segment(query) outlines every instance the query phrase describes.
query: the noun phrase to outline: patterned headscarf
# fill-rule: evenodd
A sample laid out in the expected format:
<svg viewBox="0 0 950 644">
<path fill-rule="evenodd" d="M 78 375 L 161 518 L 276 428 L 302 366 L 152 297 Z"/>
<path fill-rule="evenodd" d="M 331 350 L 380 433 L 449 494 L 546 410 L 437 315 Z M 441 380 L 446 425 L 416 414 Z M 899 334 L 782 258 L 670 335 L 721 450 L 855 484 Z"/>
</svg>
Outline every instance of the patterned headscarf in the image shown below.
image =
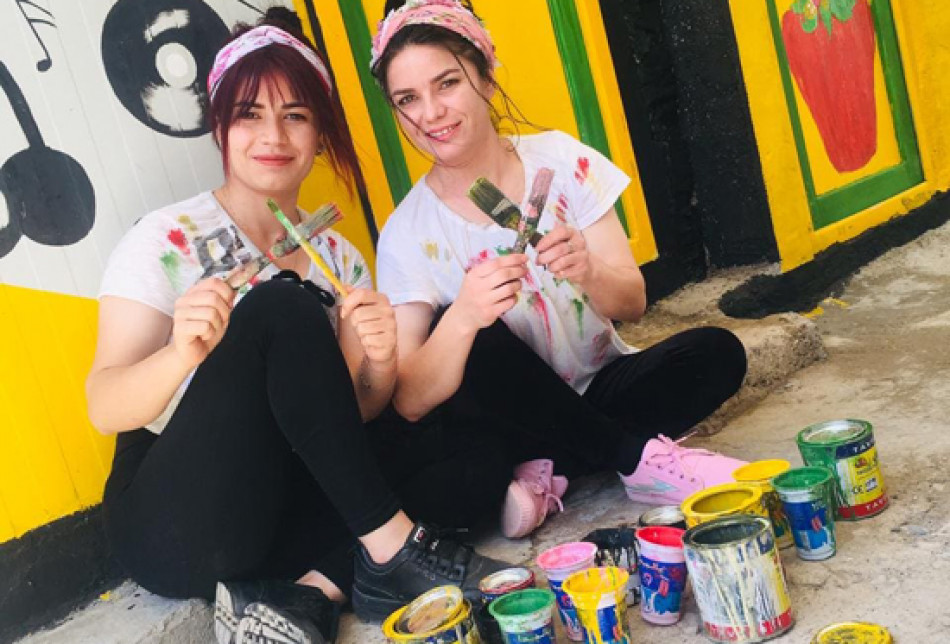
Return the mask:
<svg viewBox="0 0 950 644">
<path fill-rule="evenodd" d="M 216 91 L 225 73 L 235 64 L 250 53 L 267 46 L 274 44 L 286 46 L 295 50 L 309 62 L 319 74 L 327 90 L 328 94 L 332 92 L 332 82 L 326 65 L 315 51 L 285 31 L 274 26 L 267 25 L 257 27 L 248 31 L 229 43 L 218 52 L 215 58 L 214 64 L 208 77 L 208 96 L 213 99 Z"/>
<path fill-rule="evenodd" d="M 374 68 L 388 45 L 397 32 L 407 25 L 431 25 L 445 28 L 465 38 L 485 56 L 490 70 L 495 68 L 497 64 L 494 44 L 489 33 L 479 19 L 457 0 L 409 0 L 405 5 L 391 12 L 379 23 L 377 33 L 373 40 L 371 54 L 370 69 Z"/>
</svg>

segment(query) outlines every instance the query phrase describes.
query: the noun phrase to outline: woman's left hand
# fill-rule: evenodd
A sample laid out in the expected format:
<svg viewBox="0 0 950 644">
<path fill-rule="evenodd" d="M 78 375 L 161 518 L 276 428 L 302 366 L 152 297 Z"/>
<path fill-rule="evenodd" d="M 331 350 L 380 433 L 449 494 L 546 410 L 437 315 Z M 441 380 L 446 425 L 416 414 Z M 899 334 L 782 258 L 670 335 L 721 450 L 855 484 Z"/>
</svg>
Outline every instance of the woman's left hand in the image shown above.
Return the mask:
<svg viewBox="0 0 950 644">
<path fill-rule="evenodd" d="M 365 355 L 371 364 L 382 366 L 388 366 L 394 363 L 396 358 L 396 327 L 394 311 L 387 297 L 383 294 L 373 290 L 362 288 L 356 288 L 347 293 L 341 306 L 341 319 L 354 328 L 361 344 Z"/>
<path fill-rule="evenodd" d="M 589 275 L 591 270 L 590 259 L 585 238 L 578 229 L 568 226 L 557 226 L 543 237 L 536 246 L 537 254 L 536 262 L 540 265 L 544 266 L 559 279 L 566 279 L 576 283 L 582 283 Z"/>
</svg>

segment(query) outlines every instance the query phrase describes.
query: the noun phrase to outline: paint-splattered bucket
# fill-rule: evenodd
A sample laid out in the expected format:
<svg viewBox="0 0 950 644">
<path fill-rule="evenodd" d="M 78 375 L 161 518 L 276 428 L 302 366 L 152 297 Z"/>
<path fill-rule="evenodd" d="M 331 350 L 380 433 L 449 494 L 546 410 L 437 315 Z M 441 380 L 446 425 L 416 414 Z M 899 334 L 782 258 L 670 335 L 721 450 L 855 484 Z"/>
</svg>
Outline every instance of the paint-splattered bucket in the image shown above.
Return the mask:
<svg viewBox="0 0 950 644">
<path fill-rule="evenodd" d="M 846 419 L 824 422 L 809 426 L 798 433 L 797 440 L 798 447 L 805 464 L 824 466 L 831 470 L 836 480 L 836 492 L 839 518 L 846 520 L 856 520 L 873 516 L 883 511 L 889 504 L 879 465 L 878 456 L 871 424 L 864 420 Z"/>
<path fill-rule="evenodd" d="M 892 644 L 893 640 L 888 630 L 880 625 L 861 622 L 848 622 L 831 625 L 823 629 L 812 639 L 811 644 Z"/>
<path fill-rule="evenodd" d="M 733 478 L 738 482 L 747 483 L 758 486 L 762 489 L 763 501 L 774 529 L 778 546 L 783 549 L 795 545 L 789 526 L 788 520 L 781 502 L 771 484 L 770 479 L 790 469 L 791 465 L 788 461 L 779 459 L 772 459 L 753 462 L 736 469 L 733 473 Z"/>
<path fill-rule="evenodd" d="M 768 514 L 764 504 L 762 491 L 759 486 L 746 483 L 726 483 L 701 490 L 687 497 L 682 503 L 681 508 L 689 528 L 714 519 L 737 514 L 746 514 L 768 518 Z"/>
<path fill-rule="evenodd" d="M 491 602 L 488 609 L 504 633 L 506 644 L 554 644 L 555 638 L 553 623 L 553 616 L 555 601 L 554 594 L 549 590 L 532 588 L 509 593 Z"/>
<path fill-rule="evenodd" d="M 759 642 L 778 636 L 792 627 L 793 619 L 790 600 L 772 528 L 768 519 L 759 516 L 737 515 L 713 520 L 691 528 L 684 534 L 684 552 L 695 598 L 700 610 L 705 635 L 716 642 L 743 643 Z"/>
<path fill-rule="evenodd" d="M 792 469 L 773 478 L 772 484 L 781 500 L 790 525 L 798 556 L 802 559 L 811 561 L 822 560 L 832 557 L 836 552 L 834 485 L 833 476 L 827 468 L 818 466 L 807 466 Z"/>
<path fill-rule="evenodd" d="M 594 565 L 597 548 L 596 544 L 584 542 L 569 542 L 551 548 L 541 553 L 537 559 L 537 564 L 546 574 L 550 588 L 555 595 L 559 614 L 569 640 L 581 642 L 585 641 L 586 634 L 570 597 L 563 588 L 563 582 L 573 573 L 590 568 Z"/>
<path fill-rule="evenodd" d="M 382 627 L 383 633 L 389 642 L 404 644 L 481 644 L 481 638 L 473 619 L 471 607 L 467 600 L 463 600 L 461 590 L 453 586 L 443 586 L 432 589 L 421 595 L 408 605 L 396 611 L 385 620 Z"/>
<path fill-rule="evenodd" d="M 640 605 L 642 618 L 648 622 L 660 625 L 670 625 L 679 621 L 681 614 L 681 599 L 686 586 L 687 572 L 684 556 L 682 539 L 684 530 L 667 526 L 651 526 L 638 529 L 636 535 L 639 546 L 639 572 L 641 579 L 642 600 Z"/>
<path fill-rule="evenodd" d="M 594 543 L 597 547 L 595 566 L 616 566 L 628 571 L 629 577 L 626 602 L 628 606 L 636 605 L 640 599 L 640 584 L 638 570 L 638 561 L 637 542 L 635 534 L 635 528 L 625 525 L 614 528 L 604 528 L 595 530 L 584 537 L 582 541 Z"/>
<path fill-rule="evenodd" d="M 598 567 L 574 573 L 564 581 L 564 589 L 572 599 L 585 630 L 588 644 L 631 644 L 631 639 L 627 617 L 627 608 L 625 599 L 626 589 L 629 573 L 625 570 L 615 567 Z"/>
</svg>

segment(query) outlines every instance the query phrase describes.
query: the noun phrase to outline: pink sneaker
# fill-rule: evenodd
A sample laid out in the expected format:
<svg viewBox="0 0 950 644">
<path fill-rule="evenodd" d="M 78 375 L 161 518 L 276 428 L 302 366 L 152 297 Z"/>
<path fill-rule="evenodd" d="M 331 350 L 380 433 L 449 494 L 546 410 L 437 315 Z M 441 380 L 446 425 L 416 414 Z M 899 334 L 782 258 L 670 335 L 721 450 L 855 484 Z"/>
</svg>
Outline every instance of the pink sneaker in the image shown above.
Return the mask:
<svg viewBox="0 0 950 644">
<path fill-rule="evenodd" d="M 541 525 L 548 515 L 557 510 L 564 511 L 561 499 L 568 486 L 568 480 L 563 476 L 553 476 L 553 462 L 548 459 L 536 459 L 518 465 L 514 471 L 514 479 L 509 486 L 501 517 L 502 531 L 505 536 L 512 539 L 524 537 Z"/>
<path fill-rule="evenodd" d="M 679 504 L 692 493 L 711 486 L 733 481 L 731 472 L 747 463 L 703 449 L 689 449 L 661 434 L 658 438 L 648 441 L 635 471 L 628 476 L 620 475 L 628 497 L 634 501 L 650 504 Z"/>
</svg>

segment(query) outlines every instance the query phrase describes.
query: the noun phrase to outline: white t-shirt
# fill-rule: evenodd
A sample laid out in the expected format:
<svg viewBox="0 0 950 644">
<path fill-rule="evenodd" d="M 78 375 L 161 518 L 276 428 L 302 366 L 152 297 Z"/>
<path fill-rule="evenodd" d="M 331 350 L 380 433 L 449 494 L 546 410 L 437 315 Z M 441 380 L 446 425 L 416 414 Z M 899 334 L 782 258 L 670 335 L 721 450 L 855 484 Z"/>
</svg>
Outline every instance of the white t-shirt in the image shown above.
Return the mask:
<svg viewBox="0 0 950 644">
<path fill-rule="evenodd" d="M 379 241 L 377 265 L 379 286 L 394 306 L 411 302 L 426 302 L 436 309 L 450 305 L 458 295 L 467 268 L 507 252 L 515 242 L 516 232 L 493 224 L 483 225 L 470 222 L 448 208 L 421 178 L 386 222 Z M 593 310 L 579 288 L 535 264 L 536 250 L 528 246 L 528 272 L 516 305 L 502 317 L 505 323 L 579 393 L 583 393 L 596 373 L 616 357 L 637 351 L 621 340 L 610 320 Z M 554 171 L 551 190 L 537 229 L 542 235 L 563 222 L 582 231 L 607 213 L 631 180 L 600 153 L 558 130 L 517 138 L 516 147 L 525 169 L 525 199 L 521 206 L 524 211 L 534 177 L 539 169 L 546 166 Z"/>
<path fill-rule="evenodd" d="M 210 191 L 204 192 L 192 198 L 154 211 L 138 221 L 121 240 L 109 257 L 98 296 L 115 296 L 143 303 L 169 316 L 173 317 L 175 301 L 197 282 L 208 277 L 223 277 L 236 266 L 262 253 L 238 228 Z M 342 282 L 355 287 L 372 288 L 372 280 L 364 259 L 357 249 L 338 233 L 328 229 L 311 240 L 313 246 Z M 172 415 L 191 380 L 190 375 L 182 384 L 160 417 L 146 427 L 153 432 L 160 433 Z M 270 264 L 236 294 L 235 305 L 253 286 L 270 279 L 280 271 Z M 312 262 L 307 279 L 332 293 L 334 288 Z M 336 328 L 339 304 L 335 304 L 327 309 L 330 321 Z"/>
</svg>

